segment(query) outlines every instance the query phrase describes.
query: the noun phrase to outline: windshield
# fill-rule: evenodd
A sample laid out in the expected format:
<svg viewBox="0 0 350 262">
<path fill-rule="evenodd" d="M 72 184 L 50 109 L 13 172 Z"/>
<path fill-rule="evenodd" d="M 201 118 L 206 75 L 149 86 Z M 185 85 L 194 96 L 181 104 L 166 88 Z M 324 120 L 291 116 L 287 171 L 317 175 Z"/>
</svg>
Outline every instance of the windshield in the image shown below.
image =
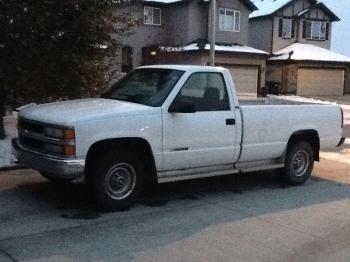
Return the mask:
<svg viewBox="0 0 350 262">
<path fill-rule="evenodd" d="M 177 82 L 184 73 L 184 71 L 169 69 L 165 69 L 145 68 L 143 69 L 136 69 L 116 83 L 112 87 L 107 93 L 102 96 L 104 98 L 114 99 L 124 101 L 142 104 L 155 107 L 161 106 Z"/>
</svg>

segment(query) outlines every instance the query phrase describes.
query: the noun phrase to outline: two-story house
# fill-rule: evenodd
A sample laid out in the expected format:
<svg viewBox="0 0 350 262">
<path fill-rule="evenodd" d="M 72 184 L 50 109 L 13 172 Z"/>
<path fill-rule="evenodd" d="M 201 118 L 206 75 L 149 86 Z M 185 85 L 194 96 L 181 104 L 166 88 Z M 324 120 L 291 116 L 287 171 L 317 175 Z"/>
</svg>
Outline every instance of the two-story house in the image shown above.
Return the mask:
<svg viewBox="0 0 350 262">
<path fill-rule="evenodd" d="M 308 96 L 319 95 L 342 95 L 350 91 L 350 58 L 334 52 L 330 51 L 332 32 L 332 23 L 340 20 L 327 6 L 316 0 L 255 0 L 254 3 L 259 9 L 250 14 L 249 27 L 249 44 L 254 47 L 264 50 L 272 54 L 267 60 L 266 79 L 267 82 L 278 83 L 281 93 L 291 93 Z"/>
<path fill-rule="evenodd" d="M 130 14 L 141 23 L 134 29 L 134 33 L 123 41 L 122 54 L 122 70 L 126 72 L 140 65 L 165 63 L 166 64 L 191 64 L 208 65 L 210 60 L 209 51 L 209 38 L 212 29 L 211 24 L 210 0 L 144 0 L 130 8 Z M 216 27 L 216 64 L 229 68 L 234 76 L 237 88 L 242 93 L 257 93 L 265 83 L 265 72 L 268 53 L 248 46 L 249 30 L 249 14 L 258 8 L 249 0 L 217 0 Z"/>
</svg>

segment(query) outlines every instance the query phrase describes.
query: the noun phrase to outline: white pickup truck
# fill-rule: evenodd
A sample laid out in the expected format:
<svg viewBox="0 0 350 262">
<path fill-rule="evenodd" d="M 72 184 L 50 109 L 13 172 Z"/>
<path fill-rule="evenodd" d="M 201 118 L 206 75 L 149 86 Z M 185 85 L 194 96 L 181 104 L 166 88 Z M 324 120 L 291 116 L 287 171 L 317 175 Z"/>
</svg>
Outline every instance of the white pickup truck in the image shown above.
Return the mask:
<svg viewBox="0 0 350 262">
<path fill-rule="evenodd" d="M 319 149 L 332 148 L 340 145 L 345 141 L 342 137 L 343 117 L 341 108 L 337 105 L 295 102 L 275 99 L 255 99 L 239 101 L 230 72 L 226 69 L 218 67 L 158 65 L 137 68 L 118 82 L 100 98 L 85 99 L 30 106 L 20 111 L 18 123 L 19 138 L 13 141 L 13 148 L 18 160 L 29 167 L 39 170 L 47 178 L 53 180 L 69 180 L 85 175 L 85 180 L 99 204 L 110 211 L 128 207 L 142 189 L 146 181 L 152 180 L 160 183 L 197 178 L 271 169 L 280 169 L 284 180 L 293 185 L 302 184 L 311 176 L 314 160 L 319 161 Z"/>
</svg>

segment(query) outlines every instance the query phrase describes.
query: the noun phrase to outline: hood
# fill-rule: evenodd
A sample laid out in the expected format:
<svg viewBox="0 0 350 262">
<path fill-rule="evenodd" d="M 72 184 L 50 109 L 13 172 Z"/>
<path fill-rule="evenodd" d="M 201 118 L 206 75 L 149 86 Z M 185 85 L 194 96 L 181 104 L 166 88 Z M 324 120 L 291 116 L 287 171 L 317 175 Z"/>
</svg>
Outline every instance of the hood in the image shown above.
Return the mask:
<svg viewBox="0 0 350 262">
<path fill-rule="evenodd" d="M 65 125 L 69 126 L 79 122 L 90 120 L 96 118 L 100 119 L 112 116 L 122 117 L 123 116 L 129 116 L 143 114 L 147 111 L 147 113 L 152 113 L 148 111 L 155 111 L 156 108 L 144 105 L 108 99 L 98 98 L 92 99 L 82 99 L 59 102 L 37 105 L 26 107 L 19 113 L 20 117 L 41 122 L 53 124 Z"/>
</svg>

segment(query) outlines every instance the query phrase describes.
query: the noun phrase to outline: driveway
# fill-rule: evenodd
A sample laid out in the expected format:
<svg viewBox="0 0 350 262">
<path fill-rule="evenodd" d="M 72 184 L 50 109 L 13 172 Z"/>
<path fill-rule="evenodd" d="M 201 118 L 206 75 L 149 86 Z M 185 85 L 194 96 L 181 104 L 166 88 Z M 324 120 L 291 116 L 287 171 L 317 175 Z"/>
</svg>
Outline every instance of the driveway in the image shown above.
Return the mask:
<svg viewBox="0 0 350 262">
<path fill-rule="evenodd" d="M 346 144 L 336 150 L 321 153 L 322 161 L 316 164 L 312 179 L 301 187 L 286 187 L 275 177 L 273 172 L 266 172 L 242 175 L 229 176 L 167 184 L 151 188 L 127 212 L 103 213 L 99 208 L 92 205 L 81 181 L 63 185 L 55 185 L 50 183 L 33 170 L 19 170 L 0 173 L 0 261 L 177 261 L 346 261 L 350 261 L 350 160 L 349 152 L 350 144 L 348 139 Z M 346 133 L 350 134 L 350 111 L 346 110 Z"/>
</svg>

